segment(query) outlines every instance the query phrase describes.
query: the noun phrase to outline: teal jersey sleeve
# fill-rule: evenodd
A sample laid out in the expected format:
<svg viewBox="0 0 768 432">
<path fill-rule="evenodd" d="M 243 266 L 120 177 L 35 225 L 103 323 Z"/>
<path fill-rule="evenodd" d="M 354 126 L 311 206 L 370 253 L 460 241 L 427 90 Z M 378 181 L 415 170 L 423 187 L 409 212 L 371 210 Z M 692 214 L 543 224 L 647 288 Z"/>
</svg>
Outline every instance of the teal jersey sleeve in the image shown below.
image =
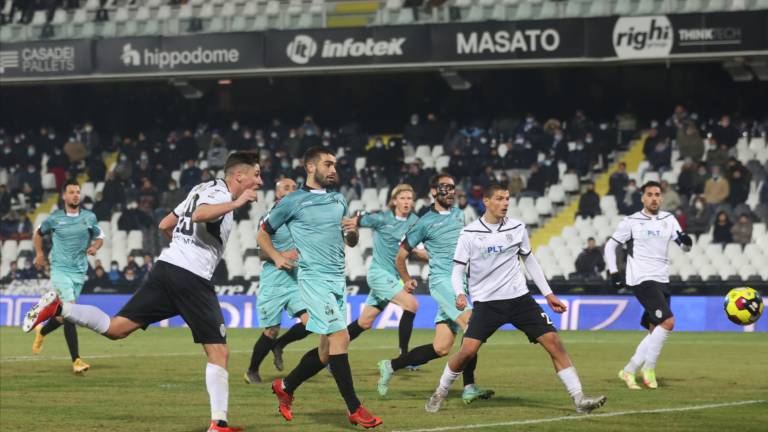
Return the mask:
<svg viewBox="0 0 768 432">
<path fill-rule="evenodd" d="M 42 235 L 46 235 L 50 233 L 53 229 L 54 224 L 54 220 L 56 212 L 54 212 L 45 219 L 42 223 L 39 228 L 39 230 Z"/>
<path fill-rule="evenodd" d="M 265 217 L 262 222 L 262 226 L 270 235 L 274 235 L 279 228 L 288 223 L 291 217 L 295 200 L 290 198 L 295 194 L 290 194 L 279 201 L 270 211 Z"/>
<path fill-rule="evenodd" d="M 427 213 L 409 228 L 403 239 L 403 244 L 409 251 L 425 240 L 431 218 L 431 213 Z"/>
<path fill-rule="evenodd" d="M 104 234 L 100 226 L 99 226 L 97 218 L 95 214 L 89 212 L 87 219 L 88 224 L 91 234 L 91 240 L 99 238 L 104 238 Z"/>
<path fill-rule="evenodd" d="M 379 212 L 369 213 L 365 212 L 360 218 L 358 225 L 363 228 L 371 228 L 375 230 L 382 226 L 386 224 L 387 215 L 392 212 Z"/>
</svg>

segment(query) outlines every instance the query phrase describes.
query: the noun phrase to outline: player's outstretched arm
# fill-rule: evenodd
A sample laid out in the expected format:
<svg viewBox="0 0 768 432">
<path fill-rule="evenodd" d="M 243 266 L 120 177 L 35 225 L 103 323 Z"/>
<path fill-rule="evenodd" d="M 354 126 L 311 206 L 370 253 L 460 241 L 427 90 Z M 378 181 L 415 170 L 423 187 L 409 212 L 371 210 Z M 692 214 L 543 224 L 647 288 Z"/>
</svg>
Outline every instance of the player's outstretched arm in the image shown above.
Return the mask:
<svg viewBox="0 0 768 432">
<path fill-rule="evenodd" d="M 172 232 L 179 220 L 178 216 L 175 213 L 171 212 L 164 217 L 161 221 L 158 226 L 159 230 L 169 239 L 172 238 Z"/>
<path fill-rule="evenodd" d="M 552 291 L 550 286 L 549 286 L 542 268 L 532 253 L 527 254 L 529 255 L 524 255 L 524 264 L 535 284 L 547 301 L 548 304 L 553 311 L 557 313 L 562 313 L 567 310 L 567 306 L 558 299 Z"/>
<path fill-rule="evenodd" d="M 257 194 L 255 190 L 250 189 L 246 189 L 236 200 L 219 204 L 199 204 L 192 214 L 192 223 L 203 223 L 215 221 L 226 214 L 233 211 L 249 202 L 256 200 Z"/>
<path fill-rule="evenodd" d="M 606 243 L 604 247 L 604 260 L 611 278 L 611 283 L 615 288 L 619 289 L 624 287 L 624 283 L 623 279 L 619 273 L 618 270 L 616 254 L 616 248 L 621 244 L 613 238 L 610 238 Z"/>
</svg>

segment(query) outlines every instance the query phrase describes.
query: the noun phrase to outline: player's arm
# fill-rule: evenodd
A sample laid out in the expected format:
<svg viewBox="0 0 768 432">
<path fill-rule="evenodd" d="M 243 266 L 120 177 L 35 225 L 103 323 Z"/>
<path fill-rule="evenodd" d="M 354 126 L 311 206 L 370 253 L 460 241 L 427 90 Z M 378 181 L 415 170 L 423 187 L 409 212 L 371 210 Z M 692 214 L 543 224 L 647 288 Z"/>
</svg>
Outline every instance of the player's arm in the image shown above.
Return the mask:
<svg viewBox="0 0 768 432">
<path fill-rule="evenodd" d="M 417 286 L 417 281 L 410 276 L 407 269 L 407 259 L 410 253 L 406 240 L 405 239 L 396 256 L 395 265 L 397 270 L 403 283 L 403 289 L 410 293 L 414 292 Z"/>
<path fill-rule="evenodd" d="M 566 305 L 556 297 L 548 283 L 542 268 L 532 252 L 532 249 L 528 235 L 526 230 L 523 235 L 519 253 L 523 260 L 525 267 L 538 289 L 545 298 L 548 304 L 553 311 L 557 313 L 564 313 L 567 309 Z"/>
<path fill-rule="evenodd" d="M 688 252 L 692 249 L 693 241 L 691 237 L 681 229 L 679 223 L 675 218 L 674 222 L 675 234 L 673 235 L 673 239 L 681 248 L 684 252 Z"/>
<path fill-rule="evenodd" d="M 191 218 L 193 223 L 201 223 L 212 222 L 217 220 L 228 213 L 233 211 L 249 202 L 256 200 L 257 194 L 255 190 L 247 189 L 235 200 L 216 204 L 212 203 L 202 203 L 197 206 L 192 214 Z"/>
<path fill-rule="evenodd" d="M 467 305 L 467 301 L 466 294 L 464 290 L 464 278 L 466 267 L 466 263 L 464 263 L 454 260 L 454 264 L 451 276 L 451 285 L 455 294 L 455 305 L 458 310 L 463 311 Z"/>
<path fill-rule="evenodd" d="M 286 270 L 290 270 L 294 268 L 292 261 L 275 248 L 270 234 L 264 222 L 257 235 L 257 243 L 260 249 L 260 255 L 263 254 L 268 260 L 272 261 L 277 268 Z"/>
<path fill-rule="evenodd" d="M 359 240 L 359 231 L 357 227 L 357 217 L 351 218 L 342 218 L 342 231 L 344 240 L 347 246 L 354 247 L 358 244 Z"/>
<path fill-rule="evenodd" d="M 174 228 L 177 224 L 179 219 L 175 212 L 171 212 L 163 218 L 159 223 L 158 227 L 161 232 L 165 236 L 169 239 L 172 238 L 172 232 Z"/>
<path fill-rule="evenodd" d="M 43 247 L 43 240 L 41 230 L 42 226 L 34 230 L 33 238 L 33 242 L 35 250 L 34 266 L 40 269 L 45 266 L 45 255 Z"/>
<path fill-rule="evenodd" d="M 411 251 L 410 258 L 425 262 L 429 262 L 429 257 L 427 252 L 425 248 L 421 247 L 416 247 Z"/>
<path fill-rule="evenodd" d="M 604 247 L 604 260 L 611 278 L 611 284 L 617 289 L 625 287 L 624 279 L 618 270 L 618 267 L 616 253 L 616 248 L 630 240 L 632 235 L 630 223 L 625 218 L 619 225 L 613 235 L 609 238 Z"/>
</svg>

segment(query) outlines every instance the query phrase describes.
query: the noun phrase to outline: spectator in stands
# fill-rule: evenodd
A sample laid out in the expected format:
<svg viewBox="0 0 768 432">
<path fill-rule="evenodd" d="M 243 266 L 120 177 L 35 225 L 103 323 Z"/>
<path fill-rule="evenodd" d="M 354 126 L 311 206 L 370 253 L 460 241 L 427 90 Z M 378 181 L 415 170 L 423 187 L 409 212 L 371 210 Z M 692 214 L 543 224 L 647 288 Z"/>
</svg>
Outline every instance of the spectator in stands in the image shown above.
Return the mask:
<svg viewBox="0 0 768 432">
<path fill-rule="evenodd" d="M 732 226 L 731 231 L 732 237 L 734 242 L 742 245 L 743 246 L 751 242 L 752 236 L 753 226 L 752 221 L 747 214 L 740 215 L 737 223 Z"/>
<path fill-rule="evenodd" d="M 78 140 L 76 136 L 71 136 L 68 141 L 64 146 L 64 152 L 67 156 L 69 158 L 70 164 L 76 164 L 86 159 L 88 155 L 88 152 L 85 144 Z"/>
<path fill-rule="evenodd" d="M 552 137 L 552 141 L 550 145 L 549 152 L 553 153 L 556 160 L 559 161 L 565 161 L 567 157 L 568 153 L 568 145 L 566 140 L 565 140 L 563 131 L 560 129 L 556 129 Z"/>
<path fill-rule="evenodd" d="M 129 156 L 125 153 L 121 153 L 118 159 L 118 161 L 114 169 L 114 173 L 119 179 L 124 181 L 129 180 L 132 178 L 133 169 L 131 160 L 129 160 Z"/>
<path fill-rule="evenodd" d="M 722 211 L 717 214 L 715 224 L 713 230 L 713 243 L 724 244 L 731 243 L 733 240 L 731 229 L 732 228 L 732 224 L 726 212 Z"/>
<path fill-rule="evenodd" d="M 469 205 L 466 193 L 462 189 L 456 188 L 456 200 L 459 208 L 463 211 L 465 219 L 465 223 L 468 224 L 478 219 L 478 215 L 476 211 L 473 206 Z"/>
<path fill-rule="evenodd" d="M 411 115 L 411 116 L 408 124 L 404 127 L 403 136 L 407 142 L 411 143 L 415 146 L 426 143 L 425 136 L 425 132 L 424 128 L 420 123 L 419 115 L 415 113 Z"/>
<path fill-rule="evenodd" d="M 26 166 L 26 170 L 18 169 L 18 184 L 21 189 L 20 192 L 24 193 L 29 201 L 36 203 L 42 199 L 42 192 L 43 192 L 40 172 L 36 165 L 30 163 Z"/>
<path fill-rule="evenodd" d="M 689 119 L 689 115 L 684 106 L 680 105 L 676 105 L 673 113 L 670 117 L 666 122 L 666 126 L 674 131 L 676 131 L 685 127 Z"/>
<path fill-rule="evenodd" d="M 710 228 L 711 211 L 703 196 L 697 196 L 694 200 L 686 219 L 686 231 L 697 236 L 708 232 Z"/>
<path fill-rule="evenodd" d="M 665 171 L 671 168 L 671 153 L 672 149 L 668 138 L 664 138 L 657 142 L 651 152 L 649 159 L 651 165 L 655 171 Z"/>
<path fill-rule="evenodd" d="M 114 172 L 110 172 L 106 174 L 106 179 L 103 191 L 103 199 L 111 210 L 114 209 L 117 205 L 124 206 L 126 200 L 124 183 L 120 177 Z"/>
<path fill-rule="evenodd" d="M 571 146 L 569 143 L 569 152 L 566 161 L 569 170 L 575 170 L 580 177 L 586 176 L 590 168 L 589 158 L 584 149 L 584 143 L 582 139 L 577 139 L 571 150 Z"/>
<path fill-rule="evenodd" d="M 15 153 L 13 150 L 12 144 L 9 139 L 3 143 L 2 156 L 0 159 L 0 168 L 10 169 L 18 164 Z"/>
<path fill-rule="evenodd" d="M 764 181 L 759 192 L 759 203 L 755 211 L 764 221 L 768 221 L 768 181 Z"/>
<path fill-rule="evenodd" d="M 663 140 L 659 135 L 657 127 L 652 127 L 648 131 L 645 141 L 643 145 L 643 152 L 646 159 L 650 161 L 655 148 L 658 143 Z"/>
<path fill-rule="evenodd" d="M 140 280 L 136 273 L 137 271 L 134 267 L 129 267 L 124 271 L 123 278 L 123 282 L 130 286 L 137 285 Z"/>
<path fill-rule="evenodd" d="M 690 159 L 686 159 L 683 164 L 677 180 L 677 187 L 685 202 L 687 202 L 690 197 L 703 192 L 703 185 L 704 181 L 699 174 L 699 168 L 696 163 Z"/>
<path fill-rule="evenodd" d="M 547 185 L 546 175 L 540 168 L 539 163 L 533 163 L 530 168 L 530 172 L 525 190 L 520 194 L 523 196 L 539 197 L 543 196 Z M 484 212 L 480 212 L 481 215 Z"/>
<path fill-rule="evenodd" d="M 700 135 L 700 131 L 696 126 L 694 122 L 687 122 L 685 127 L 678 130 L 676 140 L 680 154 L 680 158 L 684 159 L 689 158 L 694 161 L 701 161 L 704 154 L 704 143 Z"/>
<path fill-rule="evenodd" d="M 145 179 L 149 179 L 153 178 L 154 174 L 154 170 L 150 163 L 148 153 L 144 151 L 141 154 L 137 165 L 133 171 L 132 182 L 133 187 L 140 188 L 142 185 Z"/>
<path fill-rule="evenodd" d="M 623 199 L 624 192 L 629 183 L 629 178 L 626 172 L 626 163 L 620 161 L 617 171 L 612 174 L 609 179 L 609 194 L 616 196 L 618 200 Z"/>
<path fill-rule="evenodd" d="M 579 205 L 577 216 L 592 218 L 597 215 L 601 214 L 600 201 L 600 196 L 595 191 L 595 186 L 593 182 L 588 182 L 586 186 L 586 191 L 580 196 Z"/>
<path fill-rule="evenodd" d="M 713 128 L 712 133 L 714 138 L 719 144 L 724 145 L 729 149 L 736 146 L 739 136 L 739 131 L 731 122 L 730 115 L 723 115 L 719 123 Z"/>
<path fill-rule="evenodd" d="M 681 206 L 682 202 L 679 194 L 670 186 L 666 180 L 662 180 L 660 184 L 661 184 L 662 197 L 662 210 L 668 211 L 672 212 Z"/>
<path fill-rule="evenodd" d="M 352 201 L 361 199 L 364 186 L 357 175 L 353 175 L 349 180 L 348 184 L 341 185 L 340 191 L 344 196 L 348 203 Z"/>
<path fill-rule="evenodd" d="M 143 265 L 139 267 L 139 270 L 142 275 L 142 277 L 146 277 L 146 275 L 148 275 L 152 268 L 154 264 L 154 262 L 153 258 L 151 254 L 145 253 L 143 257 Z"/>
<path fill-rule="evenodd" d="M 430 112 L 427 116 L 426 122 L 424 126 L 426 143 L 441 143 L 445 139 L 448 132 L 447 126 L 438 118 L 437 114 Z"/>
<path fill-rule="evenodd" d="M 139 193 L 138 198 L 140 203 L 144 203 L 146 207 L 150 208 L 153 210 L 158 207 L 160 193 L 158 189 L 152 182 L 149 178 L 144 178 Z"/>
<path fill-rule="evenodd" d="M 729 151 L 728 147 L 724 144 L 719 144 L 716 140 L 712 139 L 710 143 L 710 150 L 707 152 L 706 159 L 707 164 L 711 166 L 717 166 L 724 167 L 729 157 Z"/>
<path fill-rule="evenodd" d="M 89 177 L 89 181 L 96 183 L 101 182 L 105 180 L 106 172 L 106 166 L 101 156 L 101 152 L 92 153 L 86 162 L 87 166 L 87 172 Z M 50 168 L 50 161 L 49 166 Z"/>
<path fill-rule="evenodd" d="M 742 177 L 742 170 L 735 170 L 728 181 L 730 192 L 728 197 L 728 201 L 734 209 L 737 205 L 745 203 L 748 197 L 750 188 L 749 181 Z"/>
<path fill-rule="evenodd" d="M 10 269 L 7 275 L 0 280 L 3 284 L 8 284 L 14 281 L 14 280 L 18 280 L 25 279 L 25 273 L 18 268 L 18 262 L 15 260 L 10 262 Z"/>
<path fill-rule="evenodd" d="M 483 202 L 483 187 L 479 185 L 473 185 L 469 195 L 467 198 L 467 201 L 470 206 L 474 208 L 478 215 L 482 215 L 485 211 L 485 206 Z"/>
<path fill-rule="evenodd" d="M 11 210 L 10 212 L 4 215 L 0 221 L 0 239 L 5 240 L 21 240 L 30 239 L 32 236 L 32 225 L 28 217 L 17 210 Z"/>
<path fill-rule="evenodd" d="M 492 166 L 488 165 L 480 175 L 475 179 L 474 183 L 478 184 L 484 188 L 486 188 L 492 184 L 498 183 L 498 179 L 497 179 Z"/>
<path fill-rule="evenodd" d="M 11 209 L 11 195 L 6 185 L 4 184 L 0 184 L 0 217 L 6 215 Z"/>
<path fill-rule="evenodd" d="M 168 183 L 166 191 L 162 192 L 160 199 L 159 208 L 166 214 L 171 211 L 186 198 L 186 194 L 183 190 L 179 189 L 175 180 L 171 179 Z"/>
<path fill-rule="evenodd" d="M 107 286 L 113 284 L 108 274 L 107 274 L 102 266 L 97 266 L 94 270 L 94 276 L 87 281 L 88 286 Z"/>
<path fill-rule="evenodd" d="M 617 200 L 617 206 L 620 213 L 624 215 L 630 215 L 642 209 L 643 205 L 641 201 L 641 193 L 636 184 L 635 180 L 631 179 L 628 184 L 623 197 L 621 201 Z"/>
<path fill-rule="evenodd" d="M 408 173 L 404 180 L 400 182 L 412 185 L 416 194 L 416 199 L 426 197 L 429 189 L 429 181 L 430 175 L 424 171 L 422 169 L 423 164 L 420 159 L 416 159 L 416 161 L 409 166 Z"/>
<path fill-rule="evenodd" d="M 107 275 L 110 281 L 113 283 L 119 282 L 124 278 L 120 270 L 118 261 L 113 260 L 110 264 L 110 270 Z"/>
<path fill-rule="evenodd" d="M 290 129 L 288 132 L 288 138 L 284 140 L 283 145 L 290 158 L 298 158 L 302 156 L 302 150 L 301 141 L 297 135 L 296 129 Z"/>
<path fill-rule="evenodd" d="M 602 251 L 597 247 L 595 239 L 592 237 L 588 238 L 587 246 L 578 256 L 575 262 L 576 273 L 583 278 L 592 278 L 599 277 L 599 275 L 605 268 L 605 264 Z"/>
<path fill-rule="evenodd" d="M 193 157 L 187 160 L 185 168 L 181 173 L 180 180 L 180 186 L 187 194 L 191 189 L 193 187 L 201 182 L 202 172 L 197 166 L 196 161 Z"/>
<path fill-rule="evenodd" d="M 125 210 L 122 213 L 118 220 L 118 229 L 124 231 L 139 230 L 147 228 L 153 225 L 153 218 L 141 208 L 139 208 L 137 202 L 132 202 L 127 205 Z"/>
<path fill-rule="evenodd" d="M 719 166 L 713 166 L 711 172 L 712 176 L 705 182 L 704 191 L 704 196 L 708 205 L 716 205 L 725 202 L 730 193 L 730 186 L 728 180 L 723 177 Z"/>
<path fill-rule="evenodd" d="M 98 221 L 110 221 L 112 214 L 111 202 L 104 200 L 102 192 L 97 192 L 95 196 L 95 202 L 92 209 L 93 213 L 95 214 Z"/>
<path fill-rule="evenodd" d="M 512 176 L 508 183 L 507 188 L 510 194 L 510 196 L 515 198 L 519 196 L 524 189 L 525 186 L 522 178 L 519 173 L 515 172 Z"/>
<path fill-rule="evenodd" d="M 213 170 L 218 170 L 224 167 L 229 151 L 225 145 L 223 139 L 214 139 L 212 144 L 212 148 L 208 151 L 207 158 L 209 168 Z"/>
<path fill-rule="evenodd" d="M 42 153 L 35 148 L 34 144 L 30 143 L 27 147 L 22 164 L 27 165 L 32 165 L 38 170 L 40 170 L 42 166 Z"/>
</svg>

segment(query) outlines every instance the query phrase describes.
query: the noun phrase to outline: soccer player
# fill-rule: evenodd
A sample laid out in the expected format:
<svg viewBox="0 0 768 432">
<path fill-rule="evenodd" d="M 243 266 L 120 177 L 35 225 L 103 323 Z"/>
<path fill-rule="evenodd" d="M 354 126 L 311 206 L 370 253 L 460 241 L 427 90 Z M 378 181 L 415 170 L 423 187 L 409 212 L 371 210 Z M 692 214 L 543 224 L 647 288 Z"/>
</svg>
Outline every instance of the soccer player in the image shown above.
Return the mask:
<svg viewBox="0 0 768 432">
<path fill-rule="evenodd" d="M 308 318 L 305 305 L 299 293 L 296 270 L 278 269 L 269 259 L 265 252 L 261 251 L 261 258 L 265 261 L 261 275 L 257 303 L 259 321 L 264 328 L 263 333 L 254 345 L 249 367 L 244 376 L 245 382 L 250 384 L 262 382 L 259 372 L 260 365 L 271 349 L 273 353 L 275 366 L 278 371 L 283 371 L 283 360 L 282 355 L 284 347 L 289 343 L 303 339 L 310 334 L 305 328 Z M 288 229 L 287 225 L 283 225 L 272 237 L 273 245 L 287 260 L 296 261 L 298 257 L 294 242 Z M 297 185 L 295 181 L 287 177 L 277 182 L 275 189 L 275 197 L 277 202 L 287 195 L 296 191 Z M 281 337 L 277 338 L 280 329 L 281 315 L 284 308 L 293 318 L 299 318 L 300 322 L 295 324 Z"/>
<path fill-rule="evenodd" d="M 87 276 L 88 263 L 85 255 L 95 255 L 103 244 L 104 234 L 100 228 L 95 214 L 88 210 L 80 207 L 80 184 L 72 178 L 64 184 L 62 191 L 64 208 L 54 212 L 35 230 L 33 239 L 36 252 L 34 263 L 37 268 L 43 268 L 45 264 L 45 254 L 43 248 L 43 235 L 52 234 L 51 269 L 51 283 L 61 301 L 74 304 L 81 292 Z M 78 337 L 75 325 L 59 318 L 55 318 L 35 327 L 36 334 L 32 347 L 33 354 L 38 354 L 41 350 L 45 336 L 63 325 L 65 338 L 73 364 L 73 372 L 77 374 L 83 373 L 91 367 L 79 357 Z"/>
<path fill-rule="evenodd" d="M 125 338 L 138 329 L 145 329 L 151 324 L 180 314 L 189 327 L 195 342 L 202 344 L 207 355 L 206 384 L 210 399 L 211 417 L 209 432 L 236 432 L 242 429 L 228 426 L 227 417 L 229 389 L 228 385 L 226 329 L 220 306 L 210 279 L 220 259 L 233 226 L 233 211 L 256 199 L 256 191 L 262 184 L 257 153 L 240 152 L 231 154 L 225 164 L 225 178 L 208 181 L 194 187 L 183 201 L 159 223 L 159 229 L 172 239 L 170 247 L 162 252 L 146 281 L 116 315 L 112 318 L 96 307 L 61 302 L 56 292 L 49 292 L 24 316 L 23 331 L 29 331 L 40 322 L 52 316 L 59 316 L 68 321 L 88 328 L 113 340 Z"/>
<path fill-rule="evenodd" d="M 328 365 L 348 409 L 348 418 L 351 423 L 370 429 L 382 423 L 381 419 L 371 414 L 360 402 L 355 391 L 348 356 L 349 335 L 346 328 L 346 315 L 345 243 L 353 248 L 360 238 L 356 229 L 343 231 L 342 225 L 348 210 L 347 202 L 341 194 L 325 189 L 337 185 L 336 158 L 328 149 L 321 147 L 312 147 L 304 154 L 304 165 L 307 175 L 306 185 L 301 189 L 283 198 L 270 212 L 263 222 L 257 238 L 259 246 L 268 254 L 278 269 L 291 269 L 294 265 L 276 249 L 269 240 L 283 225 L 287 225 L 299 253 L 298 268 L 298 282 L 300 294 L 308 310 L 309 318 L 306 329 L 321 336 L 319 347 L 304 354 L 296 368 L 283 379 L 274 379 L 272 389 L 278 399 L 278 410 L 285 420 L 291 421 L 293 396 L 298 386 Z"/>
<path fill-rule="evenodd" d="M 413 213 L 414 191 L 409 184 L 399 184 L 392 190 L 389 205 L 389 211 L 363 214 L 347 221 L 346 229 L 353 230 L 359 226 L 374 229 L 373 260 L 366 277 L 370 292 L 366 300 L 366 304 L 359 318 L 347 327 L 352 341 L 365 330 L 370 329 L 377 316 L 382 312 L 389 302 L 393 302 L 404 309 L 399 324 L 399 342 L 400 354 L 407 353 L 415 315 L 418 309 L 418 302 L 415 296 L 401 284 L 395 261 L 400 242 L 408 229 L 416 223 L 418 217 Z M 422 258 L 426 258 L 426 253 L 414 251 L 414 253 L 420 253 Z"/>
<path fill-rule="evenodd" d="M 641 389 L 636 380 L 637 369 L 642 368 L 643 382 L 648 388 L 655 389 L 659 387 L 654 370 L 666 339 L 674 326 L 674 317 L 670 307 L 669 270 L 668 248 L 670 241 L 674 241 L 686 252 L 690 251 L 693 242 L 690 236 L 683 232 L 675 216 L 671 213 L 660 210 L 662 202 L 661 184 L 654 181 L 649 181 L 641 187 L 641 198 L 643 209 L 624 218 L 605 246 L 605 259 L 614 287 L 621 288 L 628 285 L 644 308 L 644 313 L 641 319 L 641 326 L 647 329 L 648 333 L 639 344 L 629 362 L 619 373 L 619 377 L 631 390 Z M 620 245 L 627 245 L 626 282 L 618 272 L 615 249 Z"/>
<path fill-rule="evenodd" d="M 455 180 L 448 174 L 437 174 L 430 180 L 430 191 L 435 200 L 433 206 L 408 231 L 402 242 L 396 258 L 396 266 L 404 284 L 404 288 L 412 292 L 416 287 L 417 282 L 408 275 L 406 260 L 415 245 L 423 242 L 428 253 L 430 270 L 429 281 L 430 294 L 438 305 L 434 339 L 432 343 L 417 347 L 395 359 L 379 361 L 378 365 L 380 376 L 378 383 L 378 391 L 381 396 L 387 396 L 390 380 L 396 371 L 412 365 L 417 366 L 447 355 L 450 351 L 459 328 L 466 330 L 471 314 L 471 308 L 462 311 L 456 308 L 451 280 L 452 261 L 459 235 L 464 227 L 464 212 L 454 206 L 455 196 Z M 468 404 L 477 399 L 487 399 L 493 395 L 493 391 L 481 389 L 475 385 L 474 372 L 478 360 L 474 356 L 464 372 L 465 389 L 462 395 L 464 402 Z"/>
<path fill-rule="evenodd" d="M 607 399 L 603 396 L 593 398 L 584 396 L 579 378 L 551 321 L 529 292 L 519 257 L 525 261 L 525 266 L 550 307 L 557 313 L 566 312 L 566 306 L 553 294 L 537 261 L 533 255 L 526 227 L 522 222 L 506 217 L 509 204 L 509 192 L 501 185 L 490 185 L 484 192 L 483 200 L 486 210 L 481 218 L 467 226 L 462 232 L 453 257 L 452 283 L 456 309 L 463 310 L 468 306 L 464 286 L 465 272 L 469 274 L 469 292 L 474 302 L 474 311 L 459 351 L 450 358 L 441 377 L 439 385 L 424 408 L 429 412 L 437 412 L 443 404 L 452 383 L 476 355 L 483 343 L 504 324 L 510 323 L 526 334 L 531 343 L 539 343 L 549 353 L 558 376 L 562 381 L 575 404 L 577 412 L 586 413 L 602 406 Z"/>
</svg>

